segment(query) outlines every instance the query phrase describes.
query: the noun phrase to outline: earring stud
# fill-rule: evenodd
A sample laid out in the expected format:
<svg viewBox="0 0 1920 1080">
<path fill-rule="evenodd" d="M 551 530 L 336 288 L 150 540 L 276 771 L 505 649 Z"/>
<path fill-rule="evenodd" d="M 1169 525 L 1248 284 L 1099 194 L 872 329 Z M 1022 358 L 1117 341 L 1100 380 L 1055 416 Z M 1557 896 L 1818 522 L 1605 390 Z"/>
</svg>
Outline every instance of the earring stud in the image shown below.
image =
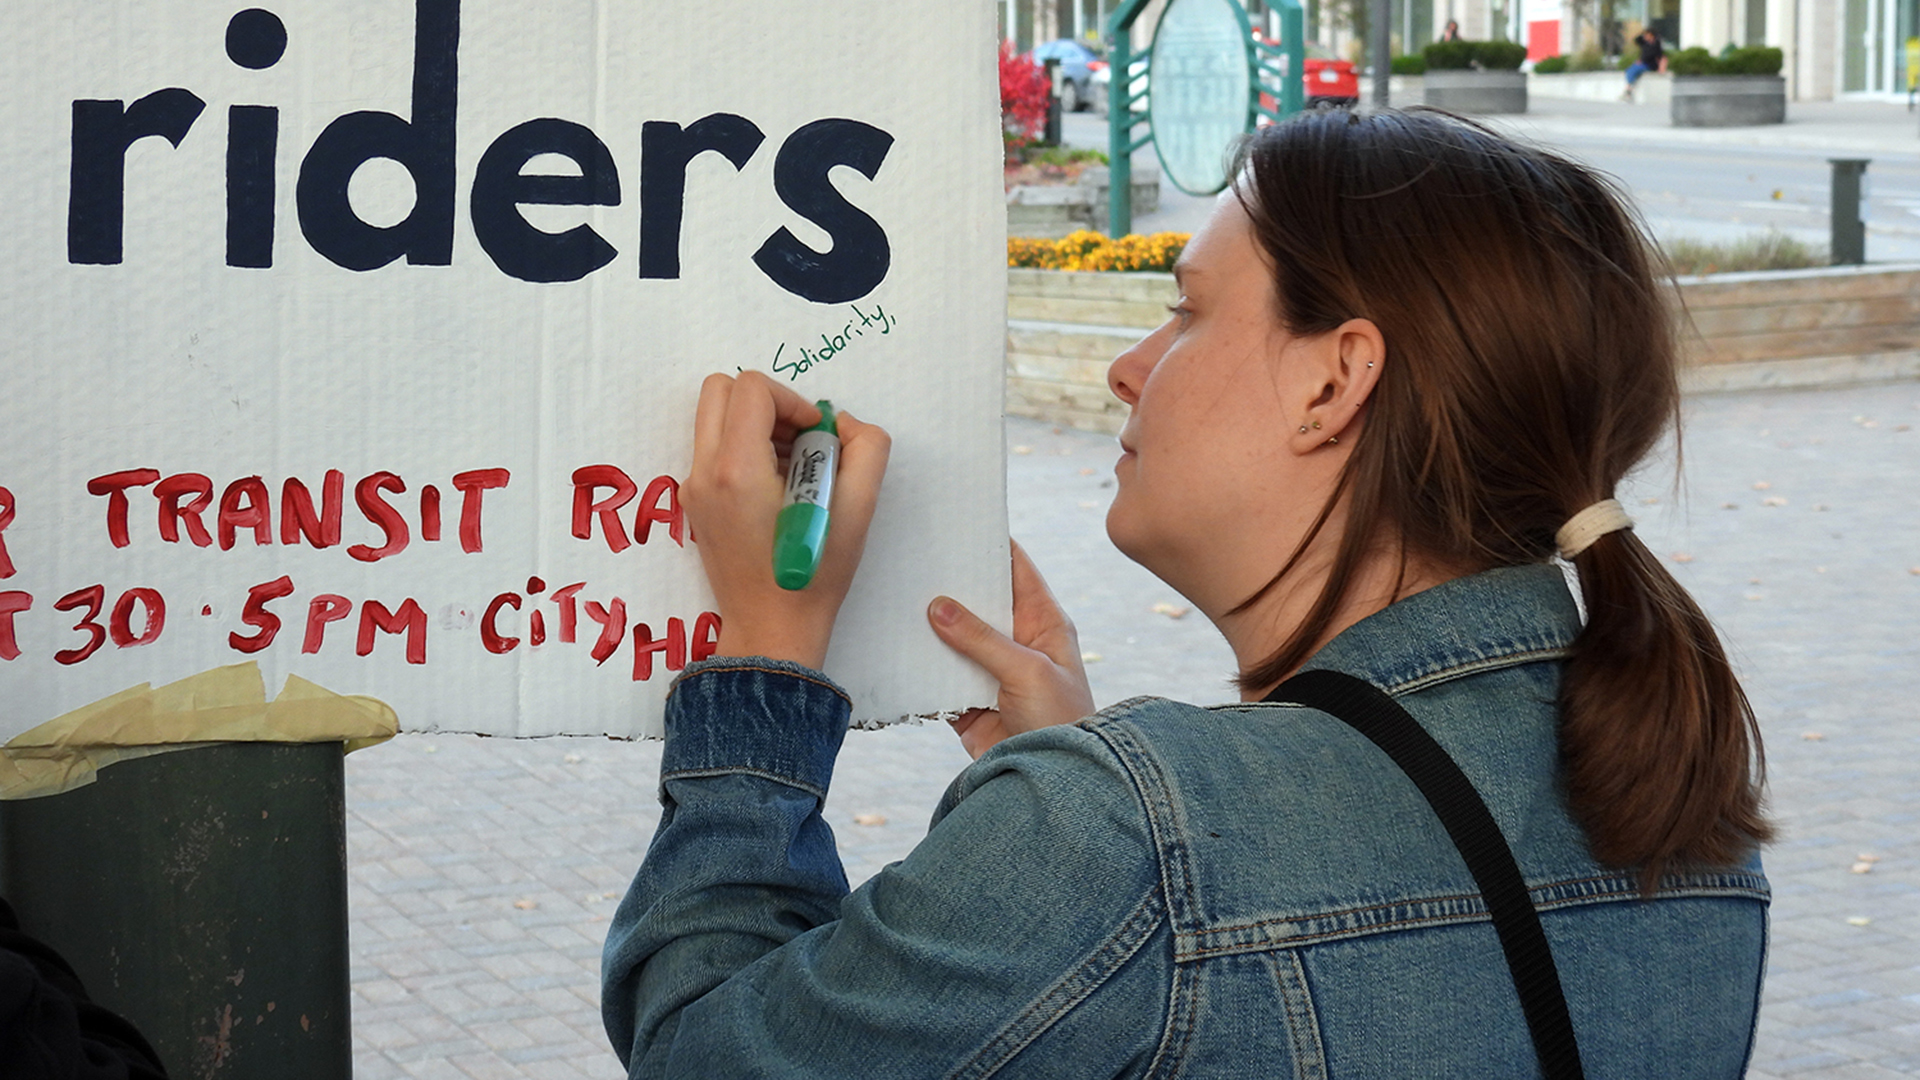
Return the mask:
<svg viewBox="0 0 1920 1080">
<path fill-rule="evenodd" d="M 1327 441 L 1327 445 L 1337 445 L 1338 441 L 1337 436 L 1331 436 Z"/>
<path fill-rule="evenodd" d="M 1301 425 L 1299 429 L 1300 433 L 1307 433 L 1310 429 L 1305 425 Z"/>
<path fill-rule="evenodd" d="M 1317 420 L 1312 421 L 1311 425 L 1314 430 L 1318 430 L 1322 427 L 1321 422 Z"/>
</svg>

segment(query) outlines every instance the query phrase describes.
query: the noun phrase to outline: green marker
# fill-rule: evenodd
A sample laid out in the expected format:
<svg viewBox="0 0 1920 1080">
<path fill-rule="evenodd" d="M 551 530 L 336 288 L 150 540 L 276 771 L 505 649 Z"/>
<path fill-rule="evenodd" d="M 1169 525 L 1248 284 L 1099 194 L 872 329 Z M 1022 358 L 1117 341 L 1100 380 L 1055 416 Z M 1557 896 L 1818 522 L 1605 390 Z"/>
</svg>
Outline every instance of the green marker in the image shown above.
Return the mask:
<svg viewBox="0 0 1920 1080">
<path fill-rule="evenodd" d="M 840 449 L 833 407 L 827 399 L 815 402 L 823 417 L 817 424 L 801 432 L 794 441 L 784 503 L 777 518 L 772 560 L 775 580 L 782 589 L 802 590 L 811 582 L 823 552 L 829 528 L 829 509 Z"/>
</svg>

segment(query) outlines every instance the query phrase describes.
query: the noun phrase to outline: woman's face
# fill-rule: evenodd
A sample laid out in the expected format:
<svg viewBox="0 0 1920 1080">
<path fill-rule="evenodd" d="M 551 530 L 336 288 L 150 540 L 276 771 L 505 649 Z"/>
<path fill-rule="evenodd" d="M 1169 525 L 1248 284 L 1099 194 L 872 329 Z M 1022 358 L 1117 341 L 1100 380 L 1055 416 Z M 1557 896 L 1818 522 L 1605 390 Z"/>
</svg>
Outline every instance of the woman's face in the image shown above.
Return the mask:
<svg viewBox="0 0 1920 1080">
<path fill-rule="evenodd" d="M 1107 517 L 1108 534 L 1117 547 L 1215 617 L 1241 603 L 1275 573 L 1325 502 L 1343 450 L 1316 454 L 1325 442 L 1312 407 L 1331 392 L 1322 388 L 1314 349 L 1326 344 L 1319 338 L 1296 338 L 1279 325 L 1273 270 L 1258 246 L 1250 217 L 1230 191 L 1185 249 L 1175 270 L 1181 295 L 1169 321 L 1111 363 L 1109 386 L 1132 410 L 1119 438 L 1124 453 L 1115 467 L 1118 490 Z"/>
</svg>

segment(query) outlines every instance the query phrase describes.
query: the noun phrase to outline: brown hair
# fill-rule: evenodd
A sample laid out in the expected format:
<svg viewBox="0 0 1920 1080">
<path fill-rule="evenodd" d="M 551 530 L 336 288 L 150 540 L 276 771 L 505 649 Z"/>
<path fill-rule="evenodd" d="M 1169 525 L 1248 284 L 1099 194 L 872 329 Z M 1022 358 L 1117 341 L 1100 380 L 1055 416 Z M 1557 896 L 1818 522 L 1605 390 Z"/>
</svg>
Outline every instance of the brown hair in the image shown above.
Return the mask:
<svg viewBox="0 0 1920 1080">
<path fill-rule="evenodd" d="M 1264 592 L 1291 570 L 1344 494 L 1349 517 L 1326 585 L 1305 622 L 1277 652 L 1239 677 L 1243 687 L 1269 686 L 1301 665 L 1326 633 L 1378 536 L 1397 536 L 1403 571 L 1410 552 L 1466 572 L 1545 561 L 1556 552 L 1555 533 L 1572 514 L 1604 498 L 1678 420 L 1677 348 L 1673 314 L 1642 231 L 1605 180 L 1579 164 L 1543 150 L 1514 144 L 1468 121 L 1430 111 L 1351 113 L 1343 110 L 1306 115 L 1254 134 L 1241 146 L 1234 171 L 1262 249 L 1273 264 L 1280 322 L 1296 336 L 1326 332 L 1353 318 L 1371 319 L 1385 339 L 1387 360 L 1367 407 L 1367 420 L 1328 507 Z M 1670 868 L 1734 865 L 1772 833 L 1759 805 L 1763 766 L 1757 723 L 1707 617 L 1631 530 L 1603 535 L 1574 559 L 1588 619 L 1562 671 L 1560 745 L 1569 804 L 1601 863 L 1640 868 L 1643 890 Z"/>
</svg>

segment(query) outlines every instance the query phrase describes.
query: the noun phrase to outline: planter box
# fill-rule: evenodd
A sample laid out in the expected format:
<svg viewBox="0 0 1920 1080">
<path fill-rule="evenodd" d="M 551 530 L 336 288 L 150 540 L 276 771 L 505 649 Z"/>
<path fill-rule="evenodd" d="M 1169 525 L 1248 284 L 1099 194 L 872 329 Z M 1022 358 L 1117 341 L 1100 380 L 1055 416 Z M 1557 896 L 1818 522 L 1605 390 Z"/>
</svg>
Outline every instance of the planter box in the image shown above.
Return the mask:
<svg viewBox="0 0 1920 1080">
<path fill-rule="evenodd" d="M 1108 195 L 1110 184 L 1110 169 L 1097 166 L 1085 169 L 1074 185 L 1019 185 L 1006 192 L 1008 236 L 1056 238 L 1084 228 L 1105 233 L 1108 225 Z M 1135 164 L 1132 186 L 1132 212 L 1137 217 L 1158 209 L 1160 182 L 1157 170 Z"/>
<path fill-rule="evenodd" d="M 1178 302 L 1179 293 L 1172 274 L 1157 272 L 1074 272 L 1025 268 L 1008 268 L 1008 319 L 1145 332 L 1158 326 L 1169 318 L 1168 305 Z M 1134 333 L 1135 340 L 1145 333 Z"/>
<path fill-rule="evenodd" d="M 1151 272 L 1126 273 L 1076 272 L 1010 268 L 1008 295 L 1007 380 L 1006 411 L 1009 415 L 1042 419 L 1083 430 L 1117 433 L 1126 418 L 1127 407 L 1108 390 L 1105 373 L 1111 360 L 1168 318 L 1167 306 L 1178 301 L 1179 292 L 1171 274 Z"/>
<path fill-rule="evenodd" d="M 1680 298 L 1684 304 L 1682 386 L 1691 392 L 1798 386 L 1842 385 L 1920 377 L 1920 266 L 1900 265 L 1714 275 L 1679 279 Z M 1017 268 L 1008 270 L 1007 413 L 1087 430 L 1117 433 L 1128 410 L 1106 387 L 1108 362 L 1161 323 L 1178 294 L 1171 275 L 1159 273 L 1078 273 Z"/>
<path fill-rule="evenodd" d="M 1429 69 L 1423 77 L 1423 104 L 1456 112 L 1475 114 L 1518 114 L 1527 112 L 1528 74 L 1518 71 L 1441 70 Z"/>
<path fill-rule="evenodd" d="M 1693 363 L 1682 373 L 1689 389 L 1742 389 L 1766 386 L 1832 385 L 1920 376 L 1920 268 L 1907 265 L 1827 268 L 1797 271 L 1724 274 L 1678 279 L 1686 309 L 1681 338 Z"/>
<path fill-rule="evenodd" d="M 1544 98 L 1619 102 L 1626 86 L 1624 71 L 1593 71 L 1549 74 L 1529 73 L 1528 90 L 1530 97 Z M 1633 104 L 1642 105 L 1667 106 L 1671 98 L 1672 76 L 1655 72 L 1647 72 L 1635 84 Z"/>
<path fill-rule="evenodd" d="M 1772 75 L 1704 76 L 1675 76 L 1672 83 L 1671 120 L 1673 126 L 1701 127 L 1742 126 L 1784 123 L 1786 110 L 1786 84 L 1783 76 Z"/>
</svg>

